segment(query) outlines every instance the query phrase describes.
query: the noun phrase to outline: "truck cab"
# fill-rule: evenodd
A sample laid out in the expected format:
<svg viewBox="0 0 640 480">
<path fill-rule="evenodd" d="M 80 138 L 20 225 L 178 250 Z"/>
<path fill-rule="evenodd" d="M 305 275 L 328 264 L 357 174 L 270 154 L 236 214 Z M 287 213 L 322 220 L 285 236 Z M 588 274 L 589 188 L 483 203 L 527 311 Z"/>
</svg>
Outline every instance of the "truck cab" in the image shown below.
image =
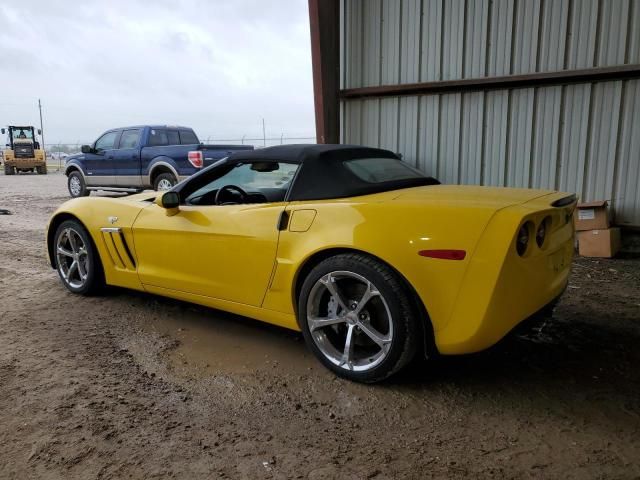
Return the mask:
<svg viewBox="0 0 640 480">
<path fill-rule="evenodd" d="M 195 133 L 190 127 L 162 125 L 144 125 L 112 129 L 105 132 L 90 145 L 83 145 L 80 153 L 67 158 L 65 172 L 68 178 L 68 189 L 72 197 L 85 196 L 96 190 L 130 192 L 141 191 L 145 189 L 167 190 L 204 167 L 239 150 L 254 149 L 251 145 L 202 145 Z"/>
</svg>

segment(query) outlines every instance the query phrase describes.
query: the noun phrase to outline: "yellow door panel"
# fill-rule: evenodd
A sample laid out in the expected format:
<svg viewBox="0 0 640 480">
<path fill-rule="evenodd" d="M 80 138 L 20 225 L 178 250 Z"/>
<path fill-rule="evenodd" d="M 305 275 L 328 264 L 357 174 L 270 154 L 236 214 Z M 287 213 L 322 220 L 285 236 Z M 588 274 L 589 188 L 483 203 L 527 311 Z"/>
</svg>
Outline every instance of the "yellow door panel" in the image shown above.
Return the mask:
<svg viewBox="0 0 640 480">
<path fill-rule="evenodd" d="M 271 276 L 275 260 L 279 232 L 277 228 L 279 217 L 284 208 L 285 203 L 269 204 L 205 206 L 181 206 L 177 215 L 167 216 L 166 210 L 156 205 L 152 205 L 141 213 L 134 226 L 135 247 L 138 254 L 138 268 L 140 279 L 143 284 L 260 307 Z"/>
</svg>

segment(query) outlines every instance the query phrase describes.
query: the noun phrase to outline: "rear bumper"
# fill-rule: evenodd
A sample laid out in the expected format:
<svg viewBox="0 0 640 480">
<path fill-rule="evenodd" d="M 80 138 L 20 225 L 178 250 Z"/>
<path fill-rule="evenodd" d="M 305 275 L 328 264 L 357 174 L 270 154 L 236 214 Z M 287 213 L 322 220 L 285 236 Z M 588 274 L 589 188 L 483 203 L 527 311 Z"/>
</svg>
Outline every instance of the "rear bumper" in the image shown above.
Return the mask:
<svg viewBox="0 0 640 480">
<path fill-rule="evenodd" d="M 535 313 L 519 323 L 510 333 L 519 333 L 528 334 L 533 330 L 542 326 L 552 317 L 555 308 L 559 302 L 566 288 L 566 286 L 562 293 Z"/>
<path fill-rule="evenodd" d="M 550 209 L 542 210 L 529 208 L 525 205 L 500 211 L 490 223 L 473 256 L 460 289 L 452 315 L 445 327 L 435 333 L 437 348 L 441 354 L 459 354 L 477 352 L 495 344 L 519 324 L 559 297 L 567 287 L 573 255 L 574 228 L 569 214 L 574 204 L 564 209 Z M 554 224 L 542 249 L 533 243 L 522 258 L 515 251 L 515 235 L 506 233 L 516 231 L 524 220 L 532 220 L 535 224 L 551 214 Z"/>
</svg>

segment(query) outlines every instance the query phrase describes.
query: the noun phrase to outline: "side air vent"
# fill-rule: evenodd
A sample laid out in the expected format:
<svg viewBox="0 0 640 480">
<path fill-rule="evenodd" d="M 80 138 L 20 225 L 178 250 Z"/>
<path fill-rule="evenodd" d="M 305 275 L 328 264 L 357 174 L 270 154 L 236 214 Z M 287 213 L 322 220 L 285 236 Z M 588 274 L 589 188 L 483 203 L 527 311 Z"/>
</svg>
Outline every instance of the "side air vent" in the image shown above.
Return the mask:
<svg viewBox="0 0 640 480">
<path fill-rule="evenodd" d="M 117 268 L 135 271 L 136 267 L 135 261 L 122 232 L 121 228 L 105 227 L 106 228 L 101 228 L 102 236 L 113 265 Z"/>
</svg>

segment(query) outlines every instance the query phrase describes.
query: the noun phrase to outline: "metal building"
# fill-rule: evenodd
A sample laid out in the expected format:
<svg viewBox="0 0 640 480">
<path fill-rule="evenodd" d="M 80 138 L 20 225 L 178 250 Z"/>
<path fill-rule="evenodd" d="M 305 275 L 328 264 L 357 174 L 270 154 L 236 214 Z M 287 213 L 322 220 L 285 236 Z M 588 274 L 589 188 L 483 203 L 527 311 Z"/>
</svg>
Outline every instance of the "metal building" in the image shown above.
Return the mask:
<svg viewBox="0 0 640 480">
<path fill-rule="evenodd" d="M 309 0 L 311 25 L 318 141 L 374 145 L 401 153 L 406 161 L 447 183 L 475 184 L 558 189 L 577 193 L 584 201 L 608 199 L 613 207 L 616 225 L 640 227 L 640 0 Z"/>
</svg>

